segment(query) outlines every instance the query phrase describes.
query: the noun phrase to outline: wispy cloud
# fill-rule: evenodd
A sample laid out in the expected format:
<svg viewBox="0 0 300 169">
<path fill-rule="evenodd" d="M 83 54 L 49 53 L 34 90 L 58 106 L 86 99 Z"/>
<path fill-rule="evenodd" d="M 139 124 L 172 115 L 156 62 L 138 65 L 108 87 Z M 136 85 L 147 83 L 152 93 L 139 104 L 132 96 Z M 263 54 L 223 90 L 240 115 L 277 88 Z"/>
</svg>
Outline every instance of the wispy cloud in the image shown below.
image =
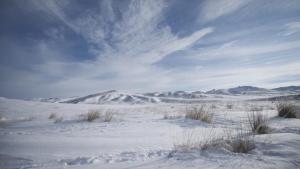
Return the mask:
<svg viewBox="0 0 300 169">
<path fill-rule="evenodd" d="M 272 86 L 271 82 L 282 76 L 296 77 L 299 65 L 294 61 L 299 61 L 293 52 L 300 50 L 300 42 L 296 35 L 298 31 L 297 10 L 296 5 L 282 5 L 275 3 L 264 3 L 260 1 L 242 0 L 210 0 L 202 1 L 182 2 L 159 0 L 143 0 L 115 1 L 111 0 L 91 1 L 83 3 L 75 0 L 50 0 L 44 1 L 32 0 L 25 3 L 17 1 L 27 23 L 21 26 L 17 25 L 12 29 L 7 29 L 0 39 L 0 48 L 3 53 L 1 60 L 1 94 L 6 96 L 23 97 L 80 95 L 101 90 L 116 89 L 138 91 L 165 90 L 190 90 L 209 89 L 215 87 L 225 87 L 244 84 Z M 11 25 L 14 20 L 4 19 L 3 25 Z M 262 61 L 269 57 L 273 61 L 268 64 Z M 278 55 L 284 53 L 279 59 L 270 55 Z M 266 16 L 261 16 L 261 11 L 266 11 Z M 283 24 L 285 37 L 279 35 L 283 30 Z M 257 64 L 257 58 L 261 59 L 262 64 Z M 297 83 L 297 80 L 289 80 L 289 83 Z M 12 11 L 8 16 L 16 14 Z M 7 92 L 13 88 L 15 92 Z M 298 4 L 292 0 L 292 4 Z M 276 9 L 274 13 L 271 9 Z"/>
<path fill-rule="evenodd" d="M 213 88 L 223 88 L 232 87 L 238 85 L 251 85 L 269 87 L 274 87 L 282 85 L 295 84 L 300 83 L 299 78 L 295 78 L 296 77 L 300 77 L 300 63 L 286 63 L 287 64 L 265 65 L 259 65 L 248 67 L 240 66 L 236 65 L 229 68 L 224 69 L 223 67 L 204 67 L 201 69 L 194 69 L 182 70 L 173 72 L 169 75 L 176 83 L 168 84 L 174 89 L 185 89 L 187 85 L 190 90 L 196 90 L 200 87 L 205 90 L 209 90 Z M 287 81 L 274 84 L 272 81 L 287 75 L 294 77 L 294 78 Z"/>
<path fill-rule="evenodd" d="M 148 88 L 162 88 L 168 80 L 163 70 L 156 67 L 153 64 L 159 61 L 168 55 L 176 51 L 185 49 L 191 46 L 204 36 L 213 32 L 213 28 L 205 28 L 196 30 L 189 35 L 184 37 L 180 37 L 172 33 L 171 28 L 167 25 L 160 25 L 163 21 L 163 11 L 166 6 L 165 1 L 131 1 L 128 5 L 125 10 L 119 11 L 118 16 L 112 6 L 112 1 L 103 1 L 99 4 L 102 10 L 83 10 L 81 14 L 74 18 L 69 16 L 65 11 L 70 7 L 69 1 L 62 2 L 54 1 L 33 1 L 36 7 L 49 15 L 61 21 L 74 32 L 84 38 L 90 45 L 90 51 L 96 56 L 96 60 L 92 61 L 84 61 L 80 63 L 76 63 L 60 61 L 49 61 L 42 64 L 32 66 L 32 70 L 39 74 L 44 74 L 48 77 L 53 77 L 58 78 L 54 86 L 60 89 L 68 85 L 75 86 L 74 91 L 88 86 L 89 90 L 96 90 L 101 86 L 106 86 L 124 89 L 133 87 L 137 89 Z M 51 28 L 46 34 L 53 35 L 53 39 L 57 38 L 60 30 Z M 105 77 L 107 73 L 115 76 L 105 79 L 100 79 L 96 77 Z M 156 85 L 149 83 L 159 80 Z"/>
<path fill-rule="evenodd" d="M 285 30 L 282 32 L 280 33 L 285 36 L 289 36 L 294 34 L 300 32 L 300 22 L 289 22 L 291 23 L 287 23 L 285 26 Z"/>
<path fill-rule="evenodd" d="M 230 14 L 237 10 L 246 5 L 251 1 L 249 0 L 213 0 L 215 1 L 210 0 L 206 0 L 202 5 L 201 3 L 200 18 L 204 21 L 211 21 L 220 17 L 223 16 Z"/>
<path fill-rule="evenodd" d="M 259 43 L 248 45 L 242 45 L 237 41 L 231 41 L 229 42 L 215 46 L 193 50 L 188 52 L 188 56 L 196 59 L 203 60 L 213 60 L 223 58 L 227 58 L 227 59 L 239 57 L 255 57 L 259 55 L 272 53 L 295 49 L 299 49 L 300 47 L 300 41 L 279 42 L 275 43 Z"/>
</svg>

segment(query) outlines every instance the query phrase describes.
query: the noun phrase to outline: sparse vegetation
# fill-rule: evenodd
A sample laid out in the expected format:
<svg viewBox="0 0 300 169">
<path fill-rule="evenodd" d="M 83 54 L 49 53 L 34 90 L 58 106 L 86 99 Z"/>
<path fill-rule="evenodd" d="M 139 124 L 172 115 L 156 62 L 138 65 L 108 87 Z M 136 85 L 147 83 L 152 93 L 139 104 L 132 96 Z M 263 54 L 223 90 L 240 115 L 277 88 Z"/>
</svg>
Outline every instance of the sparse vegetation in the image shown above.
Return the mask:
<svg viewBox="0 0 300 169">
<path fill-rule="evenodd" d="M 269 132 L 268 121 L 266 116 L 261 113 L 253 111 L 252 113 L 248 114 L 248 121 L 251 129 L 253 133 L 258 134 L 265 134 Z"/>
<path fill-rule="evenodd" d="M 228 104 L 226 105 L 227 109 L 233 109 L 233 104 Z"/>
<path fill-rule="evenodd" d="M 218 137 L 215 132 L 211 131 L 207 132 L 201 132 L 201 139 L 200 136 L 198 134 L 192 131 L 187 132 L 183 133 L 183 137 L 179 139 L 183 139 L 183 140 L 175 144 L 174 145 L 174 150 L 184 151 L 195 150 L 204 150 L 222 145 L 224 142 L 222 137 Z"/>
<path fill-rule="evenodd" d="M 57 118 L 57 115 L 55 113 L 51 113 L 48 118 L 49 119 L 53 119 Z"/>
<path fill-rule="evenodd" d="M 96 120 L 96 119 L 100 119 L 100 121 L 105 122 L 111 122 L 113 120 L 115 113 L 113 111 L 109 110 L 106 111 L 104 115 L 100 110 L 89 110 L 87 114 L 81 114 L 80 117 L 81 120 L 78 121 L 85 121 L 92 122 Z"/>
<path fill-rule="evenodd" d="M 297 110 L 297 109 L 296 105 L 288 102 L 281 102 L 277 104 L 276 107 L 277 107 L 278 115 L 279 117 L 290 118 L 296 118 Z"/>
<path fill-rule="evenodd" d="M 97 110 L 90 110 L 87 114 L 87 119 L 85 119 L 89 122 L 91 122 L 101 117 L 99 116 L 101 115 L 99 111 Z"/>
<path fill-rule="evenodd" d="M 229 150 L 236 153 L 247 153 L 254 149 L 255 147 L 255 145 L 253 137 L 249 135 L 243 135 L 239 134 L 233 139 L 231 139 L 228 141 L 227 142 L 230 147 Z"/>
<path fill-rule="evenodd" d="M 112 111 L 106 111 L 105 115 L 104 116 L 104 122 L 111 122 L 113 118 L 114 114 Z"/>
<path fill-rule="evenodd" d="M 200 136 L 194 133 L 195 132 L 188 133 L 183 136 L 183 141 L 178 144 L 174 144 L 174 150 L 177 151 L 182 151 L 199 150 L 201 151 L 213 148 L 224 148 L 232 152 L 237 153 L 247 153 L 254 149 L 255 148 L 255 144 L 254 139 L 252 134 L 248 132 L 246 132 L 241 128 L 239 132 L 237 134 L 233 134 L 233 132 L 229 132 L 225 134 L 218 134 L 214 132 L 214 130 L 205 133 L 201 132 Z"/>
<path fill-rule="evenodd" d="M 61 123 L 63 121 L 63 117 L 62 116 L 60 117 L 55 117 L 54 119 L 54 123 Z"/>
<path fill-rule="evenodd" d="M 211 107 L 213 109 L 217 108 L 218 107 L 214 104 L 212 104 Z"/>
<path fill-rule="evenodd" d="M 197 106 L 191 107 L 186 109 L 185 118 L 190 119 L 196 120 L 200 120 L 208 123 L 211 123 L 213 119 L 213 113 L 209 112 L 209 110 L 204 106 L 206 105 L 200 105 L 202 106 Z"/>
</svg>

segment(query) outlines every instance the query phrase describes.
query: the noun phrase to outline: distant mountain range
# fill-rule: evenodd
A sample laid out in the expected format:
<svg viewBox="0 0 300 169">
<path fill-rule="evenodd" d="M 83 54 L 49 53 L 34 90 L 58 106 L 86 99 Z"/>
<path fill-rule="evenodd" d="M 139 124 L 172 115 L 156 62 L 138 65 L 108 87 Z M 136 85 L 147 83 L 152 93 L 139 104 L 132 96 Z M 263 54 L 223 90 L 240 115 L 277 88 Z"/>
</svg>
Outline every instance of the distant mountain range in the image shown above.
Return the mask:
<svg viewBox="0 0 300 169">
<path fill-rule="evenodd" d="M 206 92 L 198 91 L 189 92 L 185 91 L 166 92 L 162 92 L 142 93 L 141 94 L 135 93 L 120 92 L 115 90 L 106 91 L 81 97 L 63 98 L 65 99 L 55 98 L 48 98 L 34 99 L 34 101 L 48 102 L 55 103 L 69 103 L 76 104 L 80 103 L 91 104 L 141 104 L 151 103 L 170 102 L 184 102 L 204 99 L 217 99 L 236 96 L 276 96 L 292 94 L 300 94 L 300 86 L 291 86 L 268 89 L 251 86 L 239 86 L 234 88 L 224 89 L 214 89 Z"/>
<path fill-rule="evenodd" d="M 282 87 L 271 89 L 277 91 L 294 92 L 300 92 L 300 86 L 289 86 L 285 87 Z"/>
<path fill-rule="evenodd" d="M 110 90 L 112 91 L 107 91 L 99 93 L 89 95 L 81 97 L 77 97 L 73 98 L 65 99 L 52 98 L 46 99 L 35 99 L 35 101 L 49 102 L 56 103 L 70 103 L 75 104 L 79 103 L 92 104 L 101 104 L 124 103 L 135 104 L 152 103 L 156 103 L 160 102 L 160 99 L 156 97 L 151 97 L 141 94 L 135 94 L 131 93 L 121 92 L 114 90 Z"/>
<path fill-rule="evenodd" d="M 256 87 L 250 86 L 238 86 L 238 87 L 226 89 L 218 89 L 216 90 L 214 89 L 206 92 L 206 94 L 221 94 L 228 95 L 245 94 L 267 94 L 274 93 L 278 92 L 271 89 L 268 89 Z"/>
</svg>

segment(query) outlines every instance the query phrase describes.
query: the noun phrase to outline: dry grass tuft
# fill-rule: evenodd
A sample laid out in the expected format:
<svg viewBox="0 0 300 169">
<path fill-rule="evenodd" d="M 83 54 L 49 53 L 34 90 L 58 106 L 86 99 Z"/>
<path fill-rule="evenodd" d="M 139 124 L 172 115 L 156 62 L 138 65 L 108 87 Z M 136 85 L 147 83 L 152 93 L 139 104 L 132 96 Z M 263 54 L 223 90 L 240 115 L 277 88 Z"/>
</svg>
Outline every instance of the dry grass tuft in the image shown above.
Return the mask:
<svg viewBox="0 0 300 169">
<path fill-rule="evenodd" d="M 211 104 L 211 109 L 216 109 L 218 107 L 214 104 Z"/>
<path fill-rule="evenodd" d="M 193 133 L 195 132 L 189 133 L 184 133 L 185 135 L 180 139 L 184 140 L 178 144 L 174 144 L 174 151 L 188 151 L 199 150 L 201 151 L 209 149 L 219 148 L 223 148 L 235 153 L 247 153 L 254 149 L 255 147 L 254 136 L 249 133 L 244 132 L 244 130 L 240 129 L 240 130 L 237 134 L 233 134 L 233 132 L 226 133 L 226 134 L 223 133 L 219 134 L 215 133 L 214 130 L 205 133 L 201 132 L 199 134 Z"/>
<path fill-rule="evenodd" d="M 57 117 L 58 116 L 54 113 L 51 113 L 48 118 L 49 119 L 56 119 Z"/>
<path fill-rule="evenodd" d="M 104 122 L 111 122 L 113 118 L 114 114 L 114 112 L 109 110 L 107 111 L 106 112 L 104 116 Z"/>
<path fill-rule="evenodd" d="M 224 142 L 222 137 L 218 137 L 214 131 L 215 130 L 210 130 L 212 131 L 203 131 L 199 133 L 195 133 L 194 131 L 185 131 L 180 139 L 181 141 L 177 142 L 179 143 L 174 144 L 174 150 L 177 151 L 181 151 L 200 150 L 206 150 L 210 148 L 213 148 L 218 147 Z"/>
<path fill-rule="evenodd" d="M 62 116 L 60 117 L 55 117 L 54 119 L 54 123 L 61 123 L 63 121 L 63 117 Z"/>
<path fill-rule="evenodd" d="M 228 104 L 226 105 L 227 109 L 233 109 L 233 104 Z"/>
<path fill-rule="evenodd" d="M 200 120 L 204 122 L 211 123 L 213 119 L 213 113 L 209 112 L 209 110 L 204 106 L 206 105 L 200 105 L 202 106 L 197 106 L 191 107 L 186 109 L 185 118 L 190 119 L 196 120 Z"/>
<path fill-rule="evenodd" d="M 294 104 L 287 102 L 281 102 L 276 105 L 278 113 L 279 118 L 280 117 L 289 118 L 296 118 L 297 110 L 296 104 L 295 106 Z"/>
<path fill-rule="evenodd" d="M 253 133 L 258 134 L 267 134 L 269 131 L 268 120 L 266 116 L 265 117 L 262 113 L 254 112 L 254 111 L 250 114 L 248 114 L 248 121 L 251 129 Z"/>
<path fill-rule="evenodd" d="M 256 147 L 255 144 L 254 137 L 253 133 L 249 132 L 248 129 L 245 129 L 246 126 L 243 126 L 241 123 L 241 126 L 235 131 L 238 131 L 234 134 L 230 132 L 227 133 L 227 137 L 225 145 L 225 148 L 230 151 L 236 153 L 248 153 Z"/>
<path fill-rule="evenodd" d="M 101 113 L 97 110 L 89 110 L 89 112 L 87 114 L 87 121 L 90 122 L 91 122 L 99 118 L 100 118 Z"/>
<path fill-rule="evenodd" d="M 51 113 L 48 117 L 48 119 L 53 120 L 54 120 L 54 123 L 61 123 L 63 121 L 63 117 L 61 115 L 60 117 L 55 113 Z"/>
<path fill-rule="evenodd" d="M 255 144 L 253 139 L 252 136 L 237 136 L 235 139 L 231 140 L 230 140 L 227 142 L 230 146 L 231 148 L 229 150 L 235 153 L 248 153 L 255 148 Z"/>
</svg>

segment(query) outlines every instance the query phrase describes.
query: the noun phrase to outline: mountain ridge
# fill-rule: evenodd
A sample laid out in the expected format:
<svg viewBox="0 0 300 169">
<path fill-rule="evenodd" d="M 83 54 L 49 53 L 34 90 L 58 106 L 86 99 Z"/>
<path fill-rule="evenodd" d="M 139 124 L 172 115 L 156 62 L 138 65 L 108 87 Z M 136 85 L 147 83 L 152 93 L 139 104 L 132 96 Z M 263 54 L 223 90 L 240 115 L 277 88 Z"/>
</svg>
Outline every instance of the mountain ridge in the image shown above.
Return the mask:
<svg viewBox="0 0 300 169">
<path fill-rule="evenodd" d="M 178 100 L 179 102 L 183 99 L 188 100 L 193 100 L 209 98 L 213 99 L 216 98 L 221 98 L 224 96 L 241 96 L 239 95 L 249 96 L 253 95 L 258 96 L 269 95 L 271 96 L 283 94 L 296 94 L 300 93 L 300 86 L 288 86 L 269 89 L 252 86 L 238 86 L 233 88 L 223 89 L 213 89 L 205 92 L 201 91 L 193 91 L 189 92 L 185 91 L 152 92 L 144 93 L 138 93 L 120 92 L 116 90 L 110 90 L 84 96 L 80 97 L 75 97 L 62 99 L 58 98 L 38 99 L 34 99 L 34 101 L 48 102 L 55 103 L 67 103 L 76 104 L 80 103 L 93 104 L 136 104 L 155 103 L 166 102 L 171 100 L 174 101 Z"/>
</svg>

